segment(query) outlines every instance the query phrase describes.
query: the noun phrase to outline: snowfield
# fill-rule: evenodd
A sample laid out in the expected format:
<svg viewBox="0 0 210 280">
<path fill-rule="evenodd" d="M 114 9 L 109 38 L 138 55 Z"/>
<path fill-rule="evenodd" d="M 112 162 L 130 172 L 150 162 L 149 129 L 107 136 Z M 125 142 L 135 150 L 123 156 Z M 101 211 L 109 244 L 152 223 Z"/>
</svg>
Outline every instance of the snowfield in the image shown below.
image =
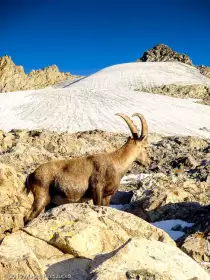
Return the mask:
<svg viewBox="0 0 210 280">
<path fill-rule="evenodd" d="M 146 87 L 159 86 L 165 84 L 205 84 L 210 86 L 210 79 L 200 74 L 197 69 L 185 64 L 173 62 L 145 62 L 143 63 L 129 63 L 112 66 L 104 69 L 90 76 L 81 78 L 73 81 L 65 81 L 58 86 L 39 90 L 34 90 L 6 93 L 0 94 L 0 129 L 7 131 L 14 129 L 48 129 L 56 131 L 66 131 L 73 132 L 97 129 L 106 131 L 123 132 L 129 132 L 128 128 L 124 121 L 114 114 L 121 112 L 130 116 L 135 112 L 139 112 L 145 115 L 148 123 L 150 132 L 155 132 L 167 135 L 192 135 L 204 137 L 210 137 L 210 106 L 201 105 L 196 103 L 192 100 L 181 99 L 141 92 L 134 90 L 142 86 Z"/>
<path fill-rule="evenodd" d="M 184 228 L 188 228 L 193 226 L 195 224 L 191 223 L 188 223 L 182 220 L 176 219 L 178 220 L 167 220 L 151 223 L 155 226 L 162 229 L 163 230 L 168 233 L 171 238 L 176 241 L 177 239 L 181 237 L 185 234 L 184 232 Z M 175 227 L 179 225 L 180 226 L 180 230 L 174 230 Z"/>
</svg>

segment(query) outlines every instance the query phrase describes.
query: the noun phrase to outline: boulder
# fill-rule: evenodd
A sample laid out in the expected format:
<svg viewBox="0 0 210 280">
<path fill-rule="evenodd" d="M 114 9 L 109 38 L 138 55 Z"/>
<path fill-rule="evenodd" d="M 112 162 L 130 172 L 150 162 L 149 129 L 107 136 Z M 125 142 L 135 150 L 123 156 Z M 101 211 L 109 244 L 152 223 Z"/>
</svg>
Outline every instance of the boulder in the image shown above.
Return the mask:
<svg viewBox="0 0 210 280">
<path fill-rule="evenodd" d="M 188 236 L 184 241 L 183 246 L 182 244 L 181 248 L 186 254 L 190 256 L 195 260 L 200 263 L 204 261 L 209 263 L 210 261 L 210 237 L 207 235 L 206 237 L 202 232 L 198 232 Z"/>
<path fill-rule="evenodd" d="M 3 239 L 2 244 L 3 245 L 9 245 L 17 242 L 15 241 L 21 239 L 27 247 L 30 247 L 31 251 L 36 255 L 37 259 L 42 260 L 47 260 L 60 258 L 64 256 L 64 253 L 55 247 L 40 239 L 30 235 L 25 232 L 21 230 L 18 231 L 7 236 Z"/>
<path fill-rule="evenodd" d="M 160 280 L 191 280 L 195 279 L 204 280 L 209 280 L 210 278 L 209 274 L 198 264 L 179 249 L 173 246 L 171 246 L 162 242 L 143 239 L 137 239 L 133 238 L 128 240 L 122 245 L 108 253 L 99 255 L 94 258 L 90 270 L 91 277 L 88 279 L 97 280 L 119 280 L 138 279 L 145 280 L 149 279 Z"/>
<path fill-rule="evenodd" d="M 21 239 L 21 244 L 25 244 L 34 254 L 37 258 L 43 270 L 49 278 L 53 275 L 57 275 L 57 278 L 68 279 L 83 280 L 87 278 L 89 265 L 91 261 L 87 259 L 77 258 L 69 254 L 65 254 L 61 251 L 55 247 L 40 239 L 27 234 L 24 231 L 20 230 L 5 237 L 1 245 L 5 247 L 6 246 L 13 246 L 13 244 L 19 244 Z"/>
<path fill-rule="evenodd" d="M 68 204 L 57 207 L 41 215 L 24 228 L 25 232 L 46 242 L 60 249 L 62 252 L 70 254 L 75 257 L 79 257 L 92 259 L 98 254 L 104 253 L 114 250 L 128 239 L 131 237 L 144 238 L 150 240 L 158 240 L 174 246 L 176 246 L 174 241 L 170 238 L 168 234 L 143 220 L 133 215 L 113 209 L 109 207 L 99 207 L 86 204 L 78 204 Z"/>
<path fill-rule="evenodd" d="M 23 241 L 19 238 L 14 240 L 9 244 L 0 246 L 0 279 L 2 280 L 15 279 L 19 280 L 24 279 L 38 279 L 47 279 L 43 270 L 35 255 L 33 253 L 28 247 L 24 245 Z"/>
<path fill-rule="evenodd" d="M 0 163 L 0 240 L 6 233 L 10 233 L 18 229 L 24 225 L 23 219 L 26 214 L 30 210 L 32 202 L 26 193 L 25 188 L 23 181 L 24 176 L 17 174 L 15 170 L 11 167 Z"/>
</svg>

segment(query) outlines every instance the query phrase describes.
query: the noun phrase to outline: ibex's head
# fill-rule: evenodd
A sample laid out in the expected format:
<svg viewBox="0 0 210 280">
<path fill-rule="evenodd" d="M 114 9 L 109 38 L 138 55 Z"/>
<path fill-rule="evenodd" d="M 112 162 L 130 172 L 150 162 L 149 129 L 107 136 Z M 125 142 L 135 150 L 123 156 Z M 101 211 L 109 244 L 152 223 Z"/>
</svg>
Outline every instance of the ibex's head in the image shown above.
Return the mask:
<svg viewBox="0 0 210 280">
<path fill-rule="evenodd" d="M 131 141 L 136 147 L 136 159 L 135 161 L 139 163 L 141 165 L 145 167 L 148 167 L 150 164 L 150 158 L 149 158 L 147 149 L 148 145 L 148 126 L 144 116 L 138 113 L 133 114 L 133 116 L 135 116 L 139 117 L 140 120 L 142 125 L 141 135 L 138 135 L 138 130 L 136 126 L 131 119 L 127 116 L 121 113 L 120 114 L 116 114 L 121 117 L 125 120 L 127 124 L 130 129 L 132 136 L 133 137 L 128 140 Z"/>
</svg>

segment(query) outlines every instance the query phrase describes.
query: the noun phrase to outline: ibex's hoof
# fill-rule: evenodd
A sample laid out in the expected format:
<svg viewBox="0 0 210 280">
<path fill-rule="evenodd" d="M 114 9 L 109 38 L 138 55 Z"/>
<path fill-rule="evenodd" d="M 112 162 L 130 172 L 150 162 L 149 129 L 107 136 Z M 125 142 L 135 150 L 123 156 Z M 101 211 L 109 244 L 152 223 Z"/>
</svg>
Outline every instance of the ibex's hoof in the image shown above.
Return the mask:
<svg viewBox="0 0 210 280">
<path fill-rule="evenodd" d="M 25 217 L 24 217 L 23 221 L 24 219 L 24 227 L 28 225 L 30 221 L 30 220 L 27 216 Z"/>
</svg>

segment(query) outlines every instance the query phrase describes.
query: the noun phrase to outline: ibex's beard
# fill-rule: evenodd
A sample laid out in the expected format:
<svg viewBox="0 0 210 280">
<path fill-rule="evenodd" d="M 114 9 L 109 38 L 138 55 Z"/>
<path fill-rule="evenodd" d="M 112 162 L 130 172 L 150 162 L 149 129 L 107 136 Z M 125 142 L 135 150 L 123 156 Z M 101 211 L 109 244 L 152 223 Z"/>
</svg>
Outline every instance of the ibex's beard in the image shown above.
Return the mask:
<svg viewBox="0 0 210 280">
<path fill-rule="evenodd" d="M 136 160 L 135 162 L 140 166 L 145 168 L 149 168 L 150 164 L 150 162 L 144 162 L 140 160 Z"/>
<path fill-rule="evenodd" d="M 137 160 L 134 162 L 140 166 L 145 167 L 145 164 L 144 164 L 140 161 Z"/>
</svg>

